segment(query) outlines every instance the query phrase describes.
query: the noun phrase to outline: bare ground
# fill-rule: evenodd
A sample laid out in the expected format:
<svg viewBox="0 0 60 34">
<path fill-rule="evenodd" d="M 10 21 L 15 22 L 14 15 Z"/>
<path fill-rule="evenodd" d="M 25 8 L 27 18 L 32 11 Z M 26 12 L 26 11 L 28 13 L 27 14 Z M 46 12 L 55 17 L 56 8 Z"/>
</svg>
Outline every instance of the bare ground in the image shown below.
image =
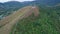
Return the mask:
<svg viewBox="0 0 60 34">
<path fill-rule="evenodd" d="M 30 16 L 33 12 L 35 16 L 37 16 L 39 12 L 37 8 L 33 9 L 32 10 L 32 6 L 29 6 L 22 8 L 16 12 L 15 12 L 9 16 L 6 17 L 0 21 L 0 26 L 2 26 L 0 29 L 0 34 L 9 34 L 14 24 L 16 24 L 18 20 L 25 18 L 29 16 Z M 4 26 L 3 27 L 3 25 L 4 25 Z"/>
</svg>

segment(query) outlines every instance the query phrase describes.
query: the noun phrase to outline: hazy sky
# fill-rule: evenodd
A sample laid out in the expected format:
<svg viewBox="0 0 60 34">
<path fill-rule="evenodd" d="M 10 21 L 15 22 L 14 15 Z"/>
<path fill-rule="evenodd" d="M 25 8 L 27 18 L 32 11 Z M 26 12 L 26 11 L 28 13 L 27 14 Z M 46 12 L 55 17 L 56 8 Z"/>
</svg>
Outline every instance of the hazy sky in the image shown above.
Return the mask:
<svg viewBox="0 0 60 34">
<path fill-rule="evenodd" d="M 11 1 L 17 1 L 21 2 L 28 1 L 34 1 L 32 0 L 0 0 L 0 2 L 4 2 Z"/>
</svg>

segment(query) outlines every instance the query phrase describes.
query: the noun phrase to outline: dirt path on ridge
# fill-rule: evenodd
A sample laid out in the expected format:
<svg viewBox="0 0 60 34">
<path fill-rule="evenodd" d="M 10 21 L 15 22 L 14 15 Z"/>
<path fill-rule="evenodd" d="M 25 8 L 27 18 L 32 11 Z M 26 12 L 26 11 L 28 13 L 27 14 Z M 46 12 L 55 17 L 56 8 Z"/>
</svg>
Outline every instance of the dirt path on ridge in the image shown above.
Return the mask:
<svg viewBox="0 0 60 34">
<path fill-rule="evenodd" d="M 12 28 L 14 24 L 17 24 L 15 23 L 19 21 L 18 20 L 22 19 L 26 17 L 27 17 L 32 14 L 32 11 L 36 11 L 34 12 L 36 17 L 36 13 L 38 16 L 38 9 L 34 10 L 36 9 L 32 9 L 32 6 L 26 6 L 28 7 L 24 7 L 20 9 L 16 12 L 15 12 L 9 16 L 8 16 L 0 21 L 0 26 L 2 26 L 1 28 L 0 29 L 0 34 L 9 34 L 10 33 Z M 3 26 L 1 25 L 5 25 Z"/>
</svg>

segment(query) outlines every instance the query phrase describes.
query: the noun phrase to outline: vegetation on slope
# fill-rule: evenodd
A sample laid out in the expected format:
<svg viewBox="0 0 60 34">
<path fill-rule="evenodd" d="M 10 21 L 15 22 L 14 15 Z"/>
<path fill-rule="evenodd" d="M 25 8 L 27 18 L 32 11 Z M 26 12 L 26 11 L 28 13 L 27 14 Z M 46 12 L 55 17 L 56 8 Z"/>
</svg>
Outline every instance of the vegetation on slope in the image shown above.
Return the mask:
<svg viewBox="0 0 60 34">
<path fill-rule="evenodd" d="M 60 10 L 56 9 L 52 8 L 54 9 L 50 8 L 46 8 L 44 9 L 40 7 L 40 15 L 38 17 L 34 17 L 34 15 L 29 16 L 28 18 L 23 18 L 25 19 L 19 20 L 19 21 L 15 27 L 13 29 L 12 33 L 17 34 L 60 34 L 60 11 L 59 13 Z"/>
</svg>

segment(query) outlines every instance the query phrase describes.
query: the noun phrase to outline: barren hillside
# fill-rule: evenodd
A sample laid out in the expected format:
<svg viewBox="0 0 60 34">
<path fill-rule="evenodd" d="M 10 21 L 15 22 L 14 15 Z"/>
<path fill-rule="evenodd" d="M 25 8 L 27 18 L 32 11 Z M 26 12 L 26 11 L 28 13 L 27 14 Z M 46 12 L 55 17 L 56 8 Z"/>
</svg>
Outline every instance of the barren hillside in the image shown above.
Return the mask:
<svg viewBox="0 0 60 34">
<path fill-rule="evenodd" d="M 31 7 L 33 6 L 26 6 L 28 7 L 24 7 L 20 9 L 12 14 L 6 17 L 0 21 L 0 26 L 1 26 L 0 30 L 0 34 L 9 34 L 11 30 L 11 28 L 12 28 L 15 23 L 16 25 L 16 22 L 20 19 L 21 19 L 25 18 L 29 16 L 30 16 L 33 12 L 36 17 L 39 13 L 38 10 L 38 8 L 37 7 L 33 8 Z"/>
</svg>

